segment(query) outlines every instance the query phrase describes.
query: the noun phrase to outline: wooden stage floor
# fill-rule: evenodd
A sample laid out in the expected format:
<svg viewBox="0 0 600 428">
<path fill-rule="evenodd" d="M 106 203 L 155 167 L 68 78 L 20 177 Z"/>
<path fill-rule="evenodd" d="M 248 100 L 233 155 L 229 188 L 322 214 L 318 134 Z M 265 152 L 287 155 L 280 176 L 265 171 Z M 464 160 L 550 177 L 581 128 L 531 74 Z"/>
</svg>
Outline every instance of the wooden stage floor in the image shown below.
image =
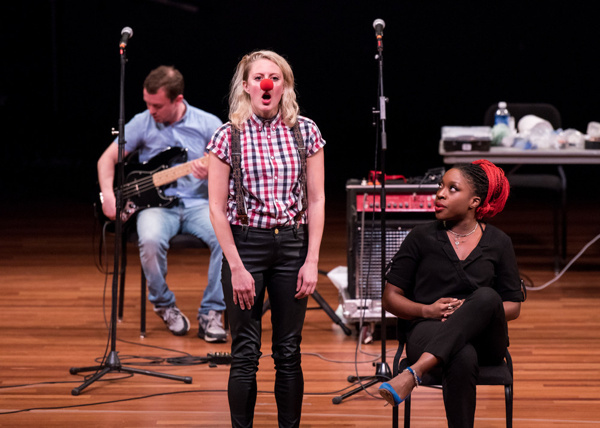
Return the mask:
<svg viewBox="0 0 600 428">
<path fill-rule="evenodd" d="M 19 203 L 0 212 L 0 290 L 0 427 L 139 427 L 162 426 L 193 427 L 223 427 L 230 426 L 226 391 L 229 366 L 201 364 L 208 353 L 227 352 L 230 344 L 208 344 L 196 337 L 197 323 L 185 337 L 173 337 L 148 307 L 147 338 L 139 338 L 139 260 L 134 247 L 130 245 L 124 320 L 118 324 L 116 347 L 123 365 L 194 378 L 191 384 L 142 375 L 109 374 L 74 397 L 70 390 L 83 382 L 83 375 L 70 375 L 69 368 L 95 365 L 105 352 L 108 335 L 105 319 L 110 318 L 110 280 L 96 267 L 98 235 L 94 230 L 92 207 L 85 203 Z M 586 427 L 600 424 L 600 243 L 594 244 L 559 281 L 540 291 L 530 291 L 520 318 L 510 323 L 511 349 L 515 365 L 514 427 Z M 346 381 L 349 374 L 374 375 L 373 361 L 381 361 L 381 341 L 358 345 L 356 329 L 347 337 L 311 299 L 304 330 L 303 359 L 305 386 L 302 427 L 390 427 L 392 409 L 379 398 L 375 386 L 334 405 L 331 399 L 353 386 Z M 523 200 L 511 203 L 495 222 L 513 237 L 521 271 L 538 286 L 554 277 L 552 266 L 552 219 L 543 206 Z M 177 295 L 179 307 L 193 320 L 206 278 L 207 252 L 202 250 L 181 250 L 169 254 L 169 283 Z M 569 204 L 569 259 L 600 232 L 599 202 L 580 199 Z M 344 203 L 328 205 L 327 223 L 319 268 L 325 272 L 347 263 Z M 260 394 L 256 408 L 255 427 L 276 427 L 276 411 L 273 394 L 274 371 L 270 353 L 270 320 L 264 316 L 264 353 L 258 376 Z M 445 423 L 441 392 L 420 388 L 413 393 L 413 427 L 444 427 Z M 499 387 L 481 387 L 478 391 L 476 427 L 505 427 L 503 390 Z M 324 274 L 317 289 L 335 310 L 338 305 L 338 291 Z M 396 346 L 395 340 L 388 337 L 386 361 L 391 364 Z"/>
</svg>

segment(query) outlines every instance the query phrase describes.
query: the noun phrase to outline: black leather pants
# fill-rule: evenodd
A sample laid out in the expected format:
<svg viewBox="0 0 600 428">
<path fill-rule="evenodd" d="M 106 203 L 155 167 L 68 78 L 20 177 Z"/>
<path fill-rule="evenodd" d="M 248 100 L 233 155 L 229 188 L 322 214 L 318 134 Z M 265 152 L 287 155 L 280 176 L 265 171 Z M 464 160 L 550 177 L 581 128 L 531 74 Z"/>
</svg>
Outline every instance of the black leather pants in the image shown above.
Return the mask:
<svg viewBox="0 0 600 428">
<path fill-rule="evenodd" d="M 232 359 L 228 387 L 228 395 L 232 427 L 252 427 L 257 393 L 256 375 L 260 356 L 263 307 L 266 290 L 271 308 L 272 334 L 272 356 L 276 368 L 275 390 L 279 427 L 299 427 L 304 387 L 300 352 L 301 334 L 307 306 L 307 298 L 299 300 L 295 298 L 298 272 L 307 257 L 308 235 L 304 227 L 289 226 L 277 229 L 260 229 L 231 226 L 237 248 L 245 267 L 254 277 L 256 296 L 254 306 L 248 310 L 241 310 L 239 305 L 234 305 L 230 270 L 227 260 L 223 259 L 222 280 L 232 340 Z"/>
</svg>

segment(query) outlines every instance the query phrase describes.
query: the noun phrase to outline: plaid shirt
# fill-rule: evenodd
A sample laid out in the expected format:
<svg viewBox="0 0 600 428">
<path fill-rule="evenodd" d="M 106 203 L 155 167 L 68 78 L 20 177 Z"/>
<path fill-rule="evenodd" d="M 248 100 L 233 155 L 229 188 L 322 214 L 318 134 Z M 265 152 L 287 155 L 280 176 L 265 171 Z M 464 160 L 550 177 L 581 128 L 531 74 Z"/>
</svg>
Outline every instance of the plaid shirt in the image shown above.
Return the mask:
<svg viewBox="0 0 600 428">
<path fill-rule="evenodd" d="M 301 163 L 292 129 L 285 125 L 278 114 L 273 120 L 266 121 L 253 114 L 240 133 L 240 142 L 242 154 L 242 185 L 244 190 L 249 226 L 260 228 L 271 228 L 292 223 L 293 219 L 300 210 L 300 197 L 301 187 L 299 181 L 301 170 Z M 206 148 L 231 166 L 231 153 L 230 149 L 231 133 L 231 123 L 227 122 L 217 130 Z M 325 143 L 317 126 L 312 120 L 299 116 L 298 123 L 306 148 L 307 157 L 311 156 L 323 147 Z M 227 215 L 230 224 L 242 225 L 237 216 L 233 175 L 231 171 L 230 176 Z M 302 218 L 299 223 L 305 223 L 306 219 Z"/>
</svg>

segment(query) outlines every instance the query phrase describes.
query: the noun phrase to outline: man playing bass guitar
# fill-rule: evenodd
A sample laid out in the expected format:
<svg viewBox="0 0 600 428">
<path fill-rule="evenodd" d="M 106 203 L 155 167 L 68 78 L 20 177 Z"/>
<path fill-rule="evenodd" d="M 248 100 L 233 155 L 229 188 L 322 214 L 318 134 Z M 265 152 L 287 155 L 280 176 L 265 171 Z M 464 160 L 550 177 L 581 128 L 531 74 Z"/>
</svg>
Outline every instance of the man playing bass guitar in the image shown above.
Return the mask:
<svg viewBox="0 0 600 428">
<path fill-rule="evenodd" d="M 173 67 L 161 66 L 150 72 L 143 84 L 143 98 L 148 109 L 134 116 L 125 126 L 125 155 L 136 151 L 142 164 L 160 156 L 168 149 L 187 152 L 189 173 L 177 178 L 163 193 L 174 201 L 166 206 L 145 207 L 137 212 L 136 222 L 141 263 L 147 280 L 150 301 L 154 306 L 154 310 L 174 335 L 185 335 L 190 328 L 189 319 L 177 308 L 175 296 L 166 283 L 167 263 L 167 253 L 170 239 L 178 233 L 188 233 L 196 236 L 206 243 L 211 252 L 208 273 L 208 280 L 198 312 L 199 329 L 198 336 L 210 342 L 225 342 L 227 337 L 223 326 L 221 314 L 225 307 L 220 275 L 222 252 L 209 219 L 207 173 L 207 165 L 204 158 L 205 148 L 213 133 L 222 123 L 218 117 L 190 105 L 183 98 L 184 80 L 180 72 Z M 103 213 L 110 219 L 115 219 L 116 209 L 114 186 L 115 167 L 118 161 L 118 145 L 116 139 L 102 154 L 97 163 Z"/>
</svg>

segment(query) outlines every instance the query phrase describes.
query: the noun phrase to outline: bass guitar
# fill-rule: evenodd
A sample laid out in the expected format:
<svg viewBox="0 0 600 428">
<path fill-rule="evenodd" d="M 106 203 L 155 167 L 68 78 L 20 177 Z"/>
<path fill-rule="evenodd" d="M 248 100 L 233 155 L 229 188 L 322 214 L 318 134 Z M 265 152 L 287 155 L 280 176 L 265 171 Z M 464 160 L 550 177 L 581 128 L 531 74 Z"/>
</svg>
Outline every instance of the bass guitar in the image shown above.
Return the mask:
<svg viewBox="0 0 600 428">
<path fill-rule="evenodd" d="M 143 209 L 151 207 L 169 207 L 178 199 L 174 196 L 168 196 L 163 192 L 169 187 L 168 185 L 180 178 L 191 173 L 191 161 L 187 162 L 187 149 L 176 147 L 166 149 L 146 162 L 139 163 L 138 151 L 128 155 L 123 162 L 124 172 L 124 179 L 121 188 L 124 203 L 121 212 L 121 219 L 124 225 L 134 214 Z M 99 203 L 100 211 L 103 204 Z M 179 162 L 179 165 L 171 166 Z M 118 189 L 114 189 L 116 194 Z"/>
</svg>

